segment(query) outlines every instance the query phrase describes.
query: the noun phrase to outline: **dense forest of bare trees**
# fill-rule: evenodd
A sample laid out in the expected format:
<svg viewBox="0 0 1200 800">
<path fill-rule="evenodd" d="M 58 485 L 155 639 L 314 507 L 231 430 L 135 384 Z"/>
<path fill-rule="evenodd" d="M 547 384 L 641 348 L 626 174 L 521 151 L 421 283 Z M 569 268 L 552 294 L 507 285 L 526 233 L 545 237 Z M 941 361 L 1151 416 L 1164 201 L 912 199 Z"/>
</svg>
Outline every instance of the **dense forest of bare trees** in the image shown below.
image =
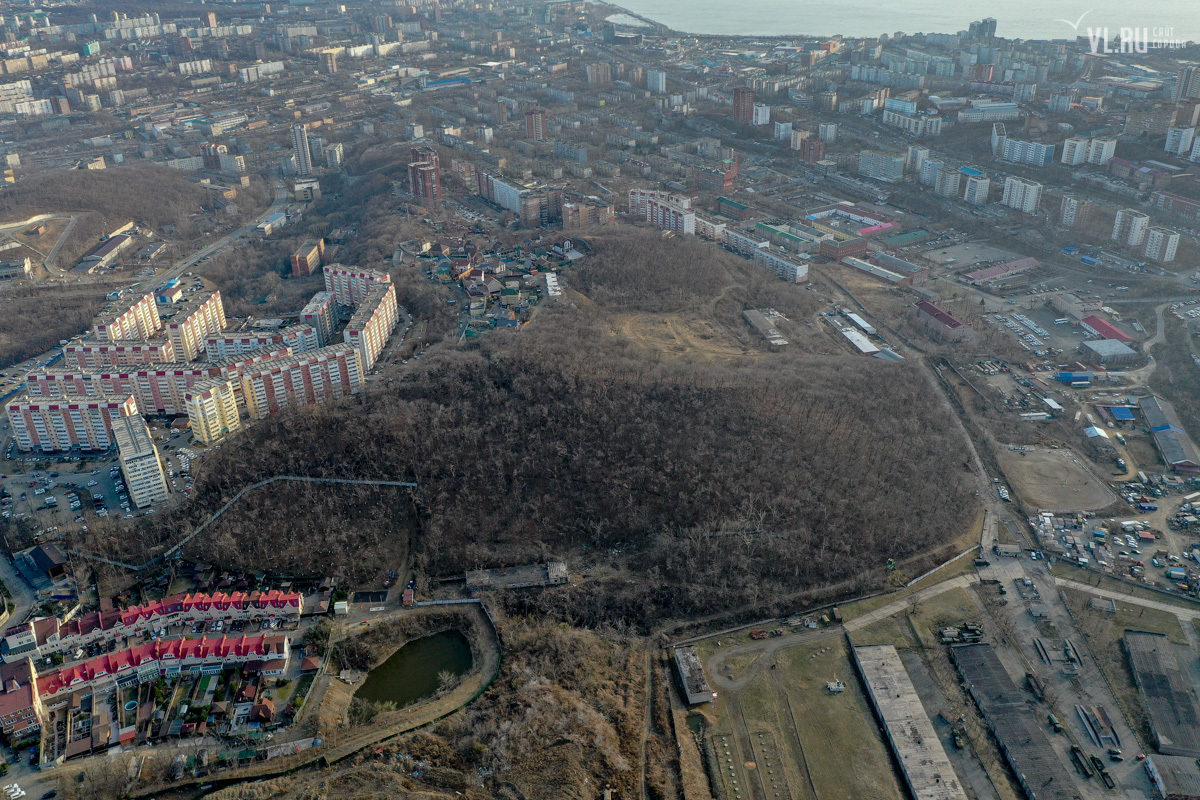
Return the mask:
<svg viewBox="0 0 1200 800">
<path fill-rule="evenodd" d="M 579 283 L 602 303 L 548 305 L 523 332 L 496 333 L 469 347 L 441 346 L 397 379 L 343 403 L 262 421 L 205 465 L 191 506 L 107 542 L 111 548 L 141 553 L 186 531 L 245 485 L 275 474 L 415 480 L 421 485 L 411 498 L 394 498 L 417 524 L 416 563 L 429 576 L 460 574 L 466 569 L 564 556 L 585 564 L 602 564 L 639 579 L 619 592 L 593 592 L 588 605 L 566 613 L 579 623 L 626 622 L 644 629 L 655 617 L 696 614 L 853 577 L 880 577 L 885 561 L 929 550 L 959 534 L 978 508 L 964 447 L 927 378 L 914 366 L 867 359 L 776 353 L 712 365 L 654 358 L 608 331 L 606 306 L 634 303 L 674 282 L 683 288 L 661 308 L 702 307 L 722 283 L 690 246 L 663 245 L 653 258 L 663 282 L 619 299 L 626 268 L 600 262 Z M 204 536 L 188 549 L 207 558 L 318 564 L 336 574 L 359 576 L 358 563 L 380 553 L 380 542 L 349 521 L 357 514 L 402 536 L 398 516 L 376 514 L 377 493 L 348 493 L 351 508 L 310 496 L 265 504 L 237 531 Z M 731 290 L 739 295 L 755 291 L 750 281 Z M 801 287 L 781 286 L 789 292 L 808 302 Z"/>
<path fill-rule="evenodd" d="M 184 223 L 206 202 L 206 192 L 182 172 L 159 166 L 139 165 L 97 170 L 67 170 L 48 173 L 24 180 L 0 196 L 0 219 L 25 218 L 33 214 L 75 211 L 94 211 L 111 222 L 135 220 L 158 230 L 169 224 L 175 224 L 185 236 Z"/>
<path fill-rule="evenodd" d="M 90 326 L 93 317 L 103 306 L 107 288 L 103 286 L 86 286 L 77 288 L 53 287 L 19 287 L 0 296 L 0 369 L 46 351 L 62 339 L 79 333 Z"/>
</svg>

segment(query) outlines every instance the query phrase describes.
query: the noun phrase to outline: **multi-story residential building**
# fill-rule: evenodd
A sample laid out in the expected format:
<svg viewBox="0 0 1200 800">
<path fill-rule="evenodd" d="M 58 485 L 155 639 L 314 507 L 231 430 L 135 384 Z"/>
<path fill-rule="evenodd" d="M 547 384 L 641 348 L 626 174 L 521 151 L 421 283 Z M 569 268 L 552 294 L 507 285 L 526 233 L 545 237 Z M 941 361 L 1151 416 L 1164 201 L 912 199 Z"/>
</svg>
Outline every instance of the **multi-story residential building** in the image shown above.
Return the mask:
<svg viewBox="0 0 1200 800">
<path fill-rule="evenodd" d="M 330 264 L 323 271 L 326 291 L 332 292 L 336 303 L 342 306 L 355 307 L 360 304 L 373 289 L 380 284 L 391 283 L 391 278 L 387 273 L 336 264 Z"/>
<path fill-rule="evenodd" d="M 206 347 L 207 338 L 211 335 L 220 333 L 225 328 L 226 318 L 219 290 L 209 293 L 195 295 L 191 308 L 181 317 L 177 315 L 166 323 L 167 334 L 173 343 L 178 359 L 188 361 L 195 359 Z"/>
<path fill-rule="evenodd" d="M 771 118 L 771 107 L 766 104 L 755 103 L 752 109 L 751 124 L 755 126 L 764 126 L 770 124 Z"/>
<path fill-rule="evenodd" d="M 150 364 L 105 371 L 44 370 L 30 373 L 25 377 L 25 386 L 31 397 L 57 398 L 84 398 L 133 395 L 141 414 L 183 414 L 182 396 L 185 389 L 206 376 L 207 372 L 203 365 L 192 366 L 174 363 L 166 364 Z"/>
<path fill-rule="evenodd" d="M 97 338 L 111 342 L 152 339 L 158 332 L 162 325 L 153 291 L 149 292 L 131 304 L 117 300 L 100 314 L 94 322 L 94 331 Z"/>
<path fill-rule="evenodd" d="M 1043 186 L 1038 183 L 1024 179 L 1010 176 L 1005 179 L 1002 203 L 1011 208 L 1030 214 L 1036 213 L 1039 207 Z"/>
<path fill-rule="evenodd" d="M 1145 240 L 1150 220 L 1149 215 L 1133 209 L 1122 209 L 1117 212 L 1112 229 L 1111 239 L 1131 247 L 1141 246 Z"/>
<path fill-rule="evenodd" d="M 207 446 L 222 440 L 241 427 L 237 399 L 234 388 L 235 380 L 240 386 L 240 377 L 233 379 L 223 378 L 206 378 L 194 384 L 184 393 L 184 403 L 192 436 Z"/>
<path fill-rule="evenodd" d="M 323 291 L 315 294 L 300 312 L 299 318 L 301 323 L 312 327 L 317 330 L 318 347 L 322 347 L 328 344 L 331 338 L 336 319 L 336 304 L 333 291 Z"/>
<path fill-rule="evenodd" d="M 306 123 L 297 123 L 292 126 L 291 132 L 292 150 L 295 163 L 296 175 L 300 177 L 310 177 L 313 173 L 313 165 Z"/>
<path fill-rule="evenodd" d="M 1091 140 L 1088 149 L 1087 163 L 1095 165 L 1102 165 L 1106 164 L 1114 158 L 1117 144 L 1116 138 L 1096 138 Z"/>
<path fill-rule="evenodd" d="M 642 219 L 660 229 L 673 231 L 682 234 L 695 234 L 695 213 L 692 209 L 690 198 L 662 191 L 641 189 L 635 189 L 629 191 L 629 213 L 632 218 Z"/>
<path fill-rule="evenodd" d="M 324 239 L 306 240 L 290 257 L 291 273 L 293 277 L 309 277 L 321 266 L 321 259 L 324 253 Z"/>
<path fill-rule="evenodd" d="M 920 145 L 910 145 L 907 150 L 906 157 L 906 172 L 915 173 L 919 176 L 924 162 L 930 156 L 930 148 Z"/>
<path fill-rule="evenodd" d="M 112 367 L 121 367 L 152 363 L 162 363 L 175 361 L 175 354 L 173 345 L 169 338 L 151 341 L 114 341 L 110 342 L 69 344 L 63 348 L 63 363 L 66 367 L 87 370 L 100 370 Z"/>
<path fill-rule="evenodd" d="M 1048 165 L 1053 162 L 1054 150 L 1054 145 L 1020 140 L 1005 136 L 1001 139 L 998 147 L 994 152 L 997 157 L 1008 162 L 1038 166 Z"/>
<path fill-rule="evenodd" d="M 104 654 L 92 659 L 69 666 L 36 678 L 36 685 L 43 705 L 52 709 L 60 698 L 102 685 L 121 685 L 123 677 L 135 682 L 150 682 L 160 677 L 170 677 L 182 674 L 217 674 L 223 670 L 253 662 L 260 662 L 262 676 L 277 676 L 285 673 L 290 655 L 290 642 L 287 636 L 273 634 L 253 637 L 249 636 L 166 640 L 158 639 L 127 649 Z"/>
<path fill-rule="evenodd" d="M 940 136 L 942 128 L 942 117 L 904 113 L 886 109 L 883 113 L 883 124 L 898 128 L 915 137 Z"/>
<path fill-rule="evenodd" d="M 918 171 L 918 180 L 922 185 L 935 186 L 938 173 L 945 165 L 945 161 L 926 156 L 922 161 Z"/>
<path fill-rule="evenodd" d="M 211 361 L 219 361 L 283 344 L 284 338 L 280 331 L 264 331 L 257 333 L 252 333 L 243 335 L 229 334 L 210 336 L 206 338 L 206 356 Z"/>
<path fill-rule="evenodd" d="M 1082 137 L 1074 137 L 1066 139 L 1063 143 L 1063 149 L 1060 162 L 1066 165 L 1076 166 L 1081 165 L 1087 162 L 1088 151 L 1090 144 L 1090 140 Z"/>
<path fill-rule="evenodd" d="M 303 605 L 302 595 L 292 591 L 270 590 L 259 592 L 250 592 L 177 594 L 131 606 L 86 612 L 67 620 L 51 617 L 36 617 L 8 628 L 0 641 L 0 656 L 6 664 L 59 653 L 67 653 L 83 646 L 107 642 L 119 638 L 139 637 L 165 625 L 207 623 L 219 620 L 258 622 L 275 619 L 285 626 L 298 625 Z"/>
<path fill-rule="evenodd" d="M 726 223 L 706 218 L 700 215 L 696 215 L 695 222 L 695 234 L 701 237 L 712 241 L 721 242 L 723 239 Z"/>
<path fill-rule="evenodd" d="M 652 69 L 647 72 L 647 88 L 652 92 L 658 94 L 665 94 L 667 90 L 667 73 L 663 70 L 656 70 Z"/>
<path fill-rule="evenodd" d="M 963 196 L 964 202 L 975 205 L 987 204 L 990 188 L 990 179 L 981 175 L 969 175 L 966 181 Z"/>
<path fill-rule="evenodd" d="M 1174 261 L 1178 247 L 1180 235 L 1177 231 L 1155 226 L 1149 228 L 1147 233 L 1144 254 L 1149 259 L 1161 263 L 1168 263 Z"/>
<path fill-rule="evenodd" d="M 960 191 L 961 173 L 956 169 L 949 167 L 944 167 L 938 171 L 935 181 L 935 193 L 943 197 L 952 198 L 958 198 Z"/>
<path fill-rule="evenodd" d="M 361 389 L 364 377 L 358 349 L 352 345 L 340 344 L 266 363 L 244 370 L 242 374 L 242 392 L 249 416 L 253 419 L 260 419 L 288 408 L 320 404 L 358 393 Z"/>
<path fill-rule="evenodd" d="M 117 446 L 119 463 L 128 491 L 130 502 L 139 508 L 144 508 L 154 503 L 166 501 L 168 494 L 166 477 L 162 467 L 158 452 L 145 420 L 139 414 L 113 420 L 113 437 Z"/>
<path fill-rule="evenodd" d="M 280 344 L 289 348 L 295 353 L 308 352 L 317 349 L 321 346 L 319 342 L 319 334 L 316 328 L 310 325 L 298 324 L 279 329 Z"/>
<path fill-rule="evenodd" d="M 345 342 L 354 346 L 359 350 L 360 357 L 359 361 L 364 372 L 371 370 L 396 326 L 398 319 L 398 308 L 396 298 L 395 286 L 389 283 L 377 286 L 364 300 L 351 318 L 343 332 Z"/>
<path fill-rule="evenodd" d="M 1200 201 L 1169 192 L 1158 191 L 1151 193 L 1151 201 L 1157 209 L 1184 217 L 1190 220 L 1200 220 Z"/>
<path fill-rule="evenodd" d="M 1064 194 L 1061 201 L 1059 223 L 1062 227 L 1073 228 L 1086 224 L 1094 209 L 1094 205 L 1090 200 L 1069 194 Z"/>
<path fill-rule="evenodd" d="M 612 85 L 612 69 L 610 63 L 600 62 L 588 64 L 585 69 L 588 86 L 592 88 L 602 88 Z"/>
<path fill-rule="evenodd" d="M 525 125 L 526 137 L 531 140 L 537 142 L 546 140 L 547 128 L 546 122 L 547 118 L 546 113 L 543 109 L 537 108 L 525 112 Z"/>
<path fill-rule="evenodd" d="M 595 198 L 585 198 L 579 202 L 563 202 L 562 207 L 562 227 L 564 231 L 575 230 L 609 224 L 615 220 L 615 210 L 611 203 L 607 203 Z"/>
<path fill-rule="evenodd" d="M 410 152 L 408 167 L 409 186 L 410 192 L 416 200 L 427 202 L 439 202 L 442 198 L 440 161 L 438 153 L 433 147 L 413 147 Z"/>
<path fill-rule="evenodd" d="M 1195 139 L 1195 128 L 1188 126 L 1171 126 L 1167 132 L 1164 149 L 1168 153 L 1183 156 L 1190 155 Z"/>
<path fill-rule="evenodd" d="M 64 399 L 31 397 L 23 391 L 6 402 L 7 415 L 18 448 L 23 451 L 38 449 L 49 452 L 73 450 L 100 451 L 113 447 L 113 424 L 118 418 L 138 414 L 137 402 L 132 395 L 122 397 L 92 396 L 76 400 L 71 398 Z"/>
<path fill-rule="evenodd" d="M 903 179 L 905 160 L 904 156 L 884 153 L 877 151 L 865 150 L 859 153 L 858 171 L 863 176 L 886 182 L 897 182 Z"/>
<path fill-rule="evenodd" d="M 46 713 L 38 693 L 36 669 L 31 658 L 22 658 L 0 668 L 0 729 L 8 742 L 27 742 L 37 737 L 46 718 Z"/>
<path fill-rule="evenodd" d="M 756 249 L 753 256 L 755 263 L 773 272 L 782 280 L 794 283 L 800 283 L 807 282 L 809 267 L 807 261 L 790 256 L 774 252 L 769 249 Z"/>
<path fill-rule="evenodd" d="M 733 94 L 733 116 L 735 120 L 748 124 L 752 123 L 754 111 L 754 103 L 755 95 L 753 89 L 746 87 L 735 87 Z"/>
<path fill-rule="evenodd" d="M 818 136 L 819 140 L 827 144 L 831 144 L 836 142 L 838 128 L 837 123 L 819 123 L 818 128 Z"/>
</svg>

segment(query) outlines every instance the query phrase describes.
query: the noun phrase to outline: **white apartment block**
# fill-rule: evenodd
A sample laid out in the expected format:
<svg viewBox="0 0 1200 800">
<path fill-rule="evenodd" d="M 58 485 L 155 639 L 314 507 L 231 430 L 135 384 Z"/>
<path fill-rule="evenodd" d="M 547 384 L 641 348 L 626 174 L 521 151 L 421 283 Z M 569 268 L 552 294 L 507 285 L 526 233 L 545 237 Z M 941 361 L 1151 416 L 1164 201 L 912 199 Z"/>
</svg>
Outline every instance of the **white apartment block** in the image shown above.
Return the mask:
<svg viewBox="0 0 1200 800">
<path fill-rule="evenodd" d="M 95 321 L 94 330 L 97 338 L 111 342 L 152 339 L 162 326 L 154 294 L 151 291 L 129 305 L 118 301 L 100 314 Z"/>
<path fill-rule="evenodd" d="M 151 341 L 117 341 L 87 344 L 72 344 L 64 347 L 63 365 L 84 370 L 93 370 L 153 363 L 175 362 L 175 350 L 170 338 Z"/>
<path fill-rule="evenodd" d="M 1144 253 L 1147 258 L 1160 263 L 1168 263 L 1174 261 L 1178 247 L 1180 235 L 1177 231 L 1155 226 L 1148 229 Z"/>
<path fill-rule="evenodd" d="M 696 235 L 706 239 L 719 242 L 722 241 L 726 223 L 720 222 L 697 215 L 695 219 L 695 226 L 694 231 Z"/>
<path fill-rule="evenodd" d="M 357 309 L 343 332 L 345 342 L 354 346 L 359 350 L 361 366 L 364 372 L 371 371 L 398 321 L 398 309 L 394 285 L 388 284 L 376 287 Z"/>
<path fill-rule="evenodd" d="M 633 189 L 628 193 L 630 217 L 641 219 L 662 230 L 668 230 L 681 234 L 695 234 L 695 213 L 691 208 L 691 198 L 662 191 L 641 189 Z"/>
<path fill-rule="evenodd" d="M 944 167 L 939 170 L 935 180 L 935 185 L 934 192 L 940 196 L 948 198 L 957 198 L 959 195 L 960 185 L 962 174 L 958 170 L 951 167 Z"/>
<path fill-rule="evenodd" d="M 300 313 L 300 322 L 313 327 L 317 331 L 318 347 L 323 347 L 330 343 L 336 319 L 336 304 L 333 292 L 329 291 L 324 291 L 315 293 Z"/>
<path fill-rule="evenodd" d="M 886 125 L 898 128 L 915 137 L 940 136 L 942 129 L 942 118 L 925 115 L 907 114 L 891 110 L 884 110 L 882 122 Z"/>
<path fill-rule="evenodd" d="M 291 348 L 294 353 L 309 352 L 321 348 L 319 331 L 311 325 L 293 325 L 279 330 L 280 340 L 281 345 Z"/>
<path fill-rule="evenodd" d="M 1078 166 L 1086 163 L 1087 159 L 1090 140 L 1082 137 L 1073 137 L 1066 139 L 1063 143 L 1063 151 L 1061 157 L 1061 163 L 1072 166 Z"/>
<path fill-rule="evenodd" d="M 204 351 L 208 336 L 218 334 L 224 329 L 226 322 L 225 314 L 219 290 L 205 295 L 197 295 L 193 305 L 181 319 L 178 315 L 166 323 L 167 333 L 174 346 L 178 359 L 185 361 L 191 361 Z"/>
<path fill-rule="evenodd" d="M 753 258 L 758 250 L 769 249 L 770 245 L 769 241 L 734 229 L 726 228 L 721 241 L 724 246 L 742 255 Z"/>
<path fill-rule="evenodd" d="M 365 381 L 357 347 L 347 344 L 339 344 L 292 356 L 287 359 L 271 361 L 246 370 L 242 373 L 242 392 L 249 416 L 253 419 L 261 419 L 288 408 L 320 404 L 358 393 Z"/>
<path fill-rule="evenodd" d="M 340 264 L 325 265 L 323 272 L 326 291 L 332 292 L 336 303 L 343 306 L 354 307 L 360 304 L 375 286 L 381 283 L 391 283 L 391 278 L 387 273 L 350 267 Z"/>
<path fill-rule="evenodd" d="M 766 249 L 755 250 L 754 257 L 755 263 L 773 272 L 782 280 L 794 283 L 800 283 L 807 282 L 809 267 L 807 262 L 778 254 Z"/>
<path fill-rule="evenodd" d="M 1097 165 L 1103 165 L 1108 163 L 1115 155 L 1117 140 L 1114 138 L 1097 138 L 1090 141 L 1088 152 L 1087 163 Z"/>
<path fill-rule="evenodd" d="M 1145 240 L 1150 220 L 1149 215 L 1134 209 L 1122 209 L 1117 212 L 1112 229 L 1111 239 L 1122 243 L 1130 247 L 1136 247 L 1142 245 Z"/>
<path fill-rule="evenodd" d="M 906 159 L 906 171 L 920 175 L 922 167 L 926 159 L 930 158 L 930 148 L 919 145 L 910 145 L 907 150 Z"/>
<path fill-rule="evenodd" d="M 1039 207 L 1043 188 L 1041 184 L 1016 177 L 1009 177 L 1005 180 L 1002 203 L 1006 206 L 1028 214 L 1035 214 Z"/>
<path fill-rule="evenodd" d="M 116 443 L 121 471 L 124 476 L 131 503 L 139 508 L 144 508 L 154 503 L 166 501 L 168 494 L 166 479 L 157 450 L 145 420 L 138 414 L 114 420 L 113 437 Z"/>
<path fill-rule="evenodd" d="M 39 449 L 45 452 L 73 450 L 102 451 L 114 446 L 113 425 L 119 418 L 138 414 L 137 402 L 132 396 L 118 397 L 99 396 L 76 399 L 32 398 L 21 392 L 6 403 L 7 414 L 18 448 L 24 451 Z"/>
<path fill-rule="evenodd" d="M 764 126 L 770 124 L 771 120 L 771 106 L 764 104 L 754 104 L 752 110 L 752 115 L 751 124 L 755 126 Z"/>
<path fill-rule="evenodd" d="M 234 388 L 235 381 L 240 384 L 240 378 L 210 378 L 196 383 L 185 393 L 184 400 L 192 436 L 204 444 L 209 445 L 220 441 L 241 428 L 238 404 Z"/>
<path fill-rule="evenodd" d="M 1195 141 L 1196 128 L 1183 126 L 1170 126 L 1168 130 L 1164 148 L 1167 153 L 1182 156 L 1190 155 Z"/>
<path fill-rule="evenodd" d="M 964 202 L 975 205 L 982 205 L 987 203 L 990 189 L 990 179 L 982 176 L 968 176 L 965 186 L 963 197 Z"/>
</svg>

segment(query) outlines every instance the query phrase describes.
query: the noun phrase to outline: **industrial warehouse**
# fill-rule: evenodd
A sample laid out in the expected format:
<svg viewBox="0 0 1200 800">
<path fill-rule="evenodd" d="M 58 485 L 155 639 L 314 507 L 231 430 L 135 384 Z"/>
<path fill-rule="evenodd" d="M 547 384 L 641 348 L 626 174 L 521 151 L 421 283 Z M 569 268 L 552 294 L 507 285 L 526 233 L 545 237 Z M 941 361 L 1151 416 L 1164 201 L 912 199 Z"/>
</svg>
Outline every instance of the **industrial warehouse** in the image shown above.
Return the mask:
<svg viewBox="0 0 1200 800">
<path fill-rule="evenodd" d="M 990 644 L 981 643 L 951 646 L 951 657 L 984 719 L 995 736 L 1004 755 L 1017 778 L 1028 800 L 1074 800 L 1077 796 L 1072 787 L 1071 777 L 1056 753 L 1040 723 L 1031 713 L 1026 694 L 1012 681 Z"/>
<path fill-rule="evenodd" d="M 1126 631 L 1123 639 L 1131 670 L 1145 708 L 1157 749 L 1164 755 L 1200 757 L 1200 706 L 1195 689 L 1178 660 L 1174 647 L 1165 635 L 1138 631 Z"/>
</svg>

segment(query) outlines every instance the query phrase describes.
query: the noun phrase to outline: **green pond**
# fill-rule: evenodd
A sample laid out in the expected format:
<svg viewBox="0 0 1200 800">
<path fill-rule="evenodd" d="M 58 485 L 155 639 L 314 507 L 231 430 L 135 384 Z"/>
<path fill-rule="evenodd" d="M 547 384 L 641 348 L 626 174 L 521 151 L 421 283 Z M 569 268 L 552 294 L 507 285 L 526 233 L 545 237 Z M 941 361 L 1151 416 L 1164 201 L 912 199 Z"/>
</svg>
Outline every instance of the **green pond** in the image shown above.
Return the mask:
<svg viewBox="0 0 1200 800">
<path fill-rule="evenodd" d="M 471 668 L 473 660 L 469 642 L 460 630 L 448 630 L 408 642 L 384 662 L 370 672 L 363 684 L 355 693 L 355 697 L 376 702 L 391 702 L 401 707 L 435 694 L 439 687 L 438 674 L 444 670 L 459 676 Z"/>
</svg>

